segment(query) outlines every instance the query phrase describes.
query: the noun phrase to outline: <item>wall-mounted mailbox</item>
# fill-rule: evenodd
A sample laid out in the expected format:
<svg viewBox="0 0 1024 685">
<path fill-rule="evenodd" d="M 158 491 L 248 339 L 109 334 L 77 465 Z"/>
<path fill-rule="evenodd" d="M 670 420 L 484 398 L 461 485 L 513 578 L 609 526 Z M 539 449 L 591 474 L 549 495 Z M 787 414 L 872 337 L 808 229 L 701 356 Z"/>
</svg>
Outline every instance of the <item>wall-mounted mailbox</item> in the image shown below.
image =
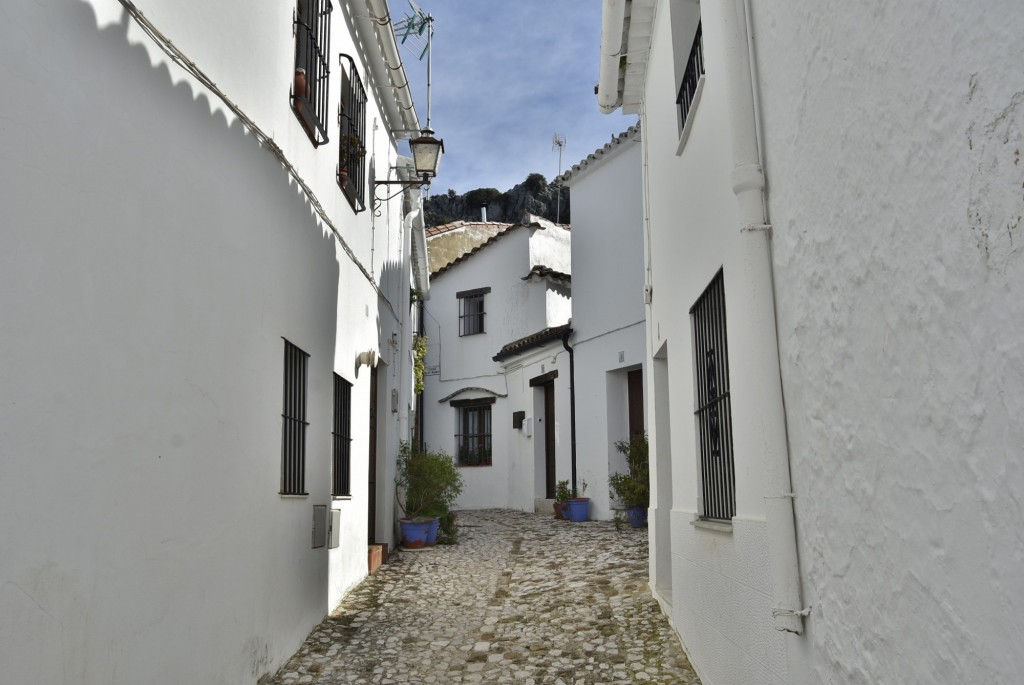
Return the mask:
<svg viewBox="0 0 1024 685">
<path fill-rule="evenodd" d="M 525 411 L 516 411 L 512 413 L 513 424 L 513 428 L 517 430 L 522 430 L 525 418 Z"/>
</svg>

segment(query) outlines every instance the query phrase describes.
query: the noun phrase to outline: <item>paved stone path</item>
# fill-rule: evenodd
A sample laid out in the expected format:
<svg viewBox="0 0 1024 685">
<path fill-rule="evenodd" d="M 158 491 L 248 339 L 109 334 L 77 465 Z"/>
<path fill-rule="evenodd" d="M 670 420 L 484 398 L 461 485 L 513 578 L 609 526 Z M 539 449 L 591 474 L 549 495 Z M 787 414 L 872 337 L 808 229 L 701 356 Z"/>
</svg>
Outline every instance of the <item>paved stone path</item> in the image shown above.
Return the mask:
<svg viewBox="0 0 1024 685">
<path fill-rule="evenodd" d="M 647 588 L 647 532 L 602 522 L 571 523 L 536 514 L 490 510 L 459 513 L 460 544 L 421 552 L 395 552 L 388 563 L 348 594 L 338 609 L 313 631 L 298 653 L 279 671 L 273 682 L 279 685 L 302 683 L 416 684 L 509 683 L 532 685 L 614 685 L 638 683 L 700 684 L 675 636 Z"/>
</svg>

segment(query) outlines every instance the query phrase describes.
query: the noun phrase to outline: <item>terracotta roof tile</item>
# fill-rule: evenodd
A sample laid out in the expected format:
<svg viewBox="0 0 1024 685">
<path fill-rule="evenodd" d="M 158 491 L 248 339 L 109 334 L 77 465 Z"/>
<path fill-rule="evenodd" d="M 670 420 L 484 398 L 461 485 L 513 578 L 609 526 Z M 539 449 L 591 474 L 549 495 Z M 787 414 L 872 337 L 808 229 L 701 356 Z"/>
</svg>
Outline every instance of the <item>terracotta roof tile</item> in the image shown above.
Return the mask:
<svg viewBox="0 0 1024 685">
<path fill-rule="evenodd" d="M 550 327 L 506 344 L 493 358 L 494 361 L 500 361 L 533 348 L 541 346 L 551 341 L 560 339 L 565 332 L 572 332 L 571 321 L 559 326 Z"/>
<path fill-rule="evenodd" d="M 441 275 L 456 265 L 464 261 L 484 248 L 492 244 L 512 231 L 512 230 L 521 226 L 520 224 L 505 225 L 505 228 L 493 236 L 432 273 L 431 276 L 434 277 Z"/>
<path fill-rule="evenodd" d="M 512 224 L 497 222 L 468 222 L 460 220 L 453 222 L 425 228 L 426 237 L 431 237 L 464 227 L 497 228 L 497 229 L 506 228 Z"/>
<path fill-rule="evenodd" d="M 571 282 L 571 275 L 563 272 L 558 271 L 542 265 L 535 265 L 526 276 L 522 277 L 522 280 L 529 280 L 532 276 L 544 277 L 548 277 L 553 280 L 565 282 Z"/>
<path fill-rule="evenodd" d="M 442 267 L 431 273 L 432 277 L 439 276 L 483 249 L 492 244 L 515 229 L 521 227 L 534 227 L 543 229 L 552 228 L 560 228 L 569 231 L 568 225 L 554 223 L 532 214 L 526 213 L 517 224 L 507 224 L 492 222 L 470 222 L 482 226 L 499 226 L 499 232 L 495 235 Z M 448 231 L 470 224 L 462 221 L 444 225 L 451 228 L 444 229 Z M 427 237 L 433 237 L 428 232 Z"/>
</svg>

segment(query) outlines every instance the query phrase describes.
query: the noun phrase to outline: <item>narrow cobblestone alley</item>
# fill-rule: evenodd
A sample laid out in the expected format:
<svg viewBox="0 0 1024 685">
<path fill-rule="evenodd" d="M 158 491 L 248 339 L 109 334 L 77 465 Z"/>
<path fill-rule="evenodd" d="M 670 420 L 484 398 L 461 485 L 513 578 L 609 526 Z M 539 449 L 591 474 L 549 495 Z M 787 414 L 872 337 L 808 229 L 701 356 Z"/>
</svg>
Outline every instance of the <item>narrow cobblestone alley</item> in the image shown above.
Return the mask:
<svg viewBox="0 0 1024 685">
<path fill-rule="evenodd" d="M 640 683 L 700 684 L 676 638 L 647 588 L 647 530 L 617 529 L 609 522 L 568 523 L 545 516 L 507 511 L 489 510 L 460 513 L 460 544 L 421 552 L 398 552 L 376 573 L 347 595 L 342 605 L 314 630 L 296 655 L 282 668 L 272 682 L 281 685 L 297 683 L 494 683 L 586 685 Z"/>
</svg>

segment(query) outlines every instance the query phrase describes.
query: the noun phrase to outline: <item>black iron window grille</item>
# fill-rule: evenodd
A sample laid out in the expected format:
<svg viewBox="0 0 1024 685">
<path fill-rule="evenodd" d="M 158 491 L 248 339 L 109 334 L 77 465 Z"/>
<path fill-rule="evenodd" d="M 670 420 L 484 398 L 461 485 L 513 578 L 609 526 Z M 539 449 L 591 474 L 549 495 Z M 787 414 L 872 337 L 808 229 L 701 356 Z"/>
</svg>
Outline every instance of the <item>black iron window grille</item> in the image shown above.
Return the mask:
<svg viewBox="0 0 1024 685">
<path fill-rule="evenodd" d="M 334 416 L 332 436 L 333 440 L 332 459 L 332 496 L 351 496 L 351 468 L 350 464 L 351 430 L 351 384 L 334 373 Z"/>
<path fill-rule="evenodd" d="M 491 437 L 491 405 L 484 406 L 466 406 L 459 409 L 460 414 L 459 419 L 460 433 L 456 435 L 458 463 L 461 466 L 490 466 L 492 462 Z"/>
<path fill-rule="evenodd" d="M 695 95 L 699 79 L 705 73 L 701 23 L 698 23 L 687 64 L 677 95 L 676 101 L 679 111 L 679 123 L 680 131 L 684 127 Z"/>
<path fill-rule="evenodd" d="M 459 336 L 464 336 L 485 333 L 485 319 L 484 296 L 492 290 L 488 287 L 455 293 L 459 301 Z"/>
<path fill-rule="evenodd" d="M 703 518 L 729 521 L 735 514 L 735 480 L 727 344 L 726 310 L 723 272 L 721 268 L 690 310 L 694 336 L 694 356 L 697 408 L 695 412 L 698 434 L 702 482 Z"/>
<path fill-rule="evenodd" d="M 295 72 L 291 96 L 292 108 L 315 147 L 328 142 L 327 124 L 329 85 L 329 69 L 328 62 L 330 31 L 330 16 L 333 8 L 330 0 L 299 0 L 293 20 L 293 28 L 296 39 Z"/>
<path fill-rule="evenodd" d="M 282 420 L 282 474 L 280 494 L 304 495 L 306 429 L 308 425 L 306 418 L 308 382 L 308 363 L 309 355 L 285 339 L 284 358 L 284 390 Z"/>
<path fill-rule="evenodd" d="M 342 64 L 347 60 L 349 69 L 341 69 L 342 91 L 338 114 L 339 136 L 338 184 L 357 214 L 365 209 L 366 172 L 365 157 L 367 152 L 365 130 L 366 93 L 352 57 L 342 54 L 338 57 Z"/>
</svg>

